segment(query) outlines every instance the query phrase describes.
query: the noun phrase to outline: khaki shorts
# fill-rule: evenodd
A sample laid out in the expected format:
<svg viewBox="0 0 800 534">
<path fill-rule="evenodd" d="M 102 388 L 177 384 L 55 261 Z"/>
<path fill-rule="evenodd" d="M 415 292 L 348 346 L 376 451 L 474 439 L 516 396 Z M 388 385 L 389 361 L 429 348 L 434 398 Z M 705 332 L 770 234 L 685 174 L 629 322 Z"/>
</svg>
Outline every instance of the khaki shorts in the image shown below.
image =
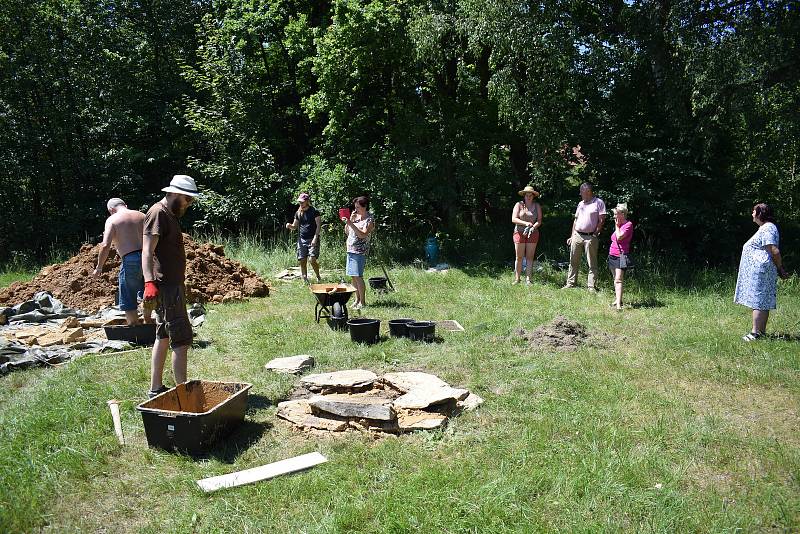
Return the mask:
<svg viewBox="0 0 800 534">
<path fill-rule="evenodd" d="M 173 348 L 191 345 L 193 334 L 186 307 L 185 294 L 185 288 L 183 284 L 177 285 L 160 283 L 158 286 L 159 290 L 156 307 L 156 335 L 159 340 L 169 338 L 171 347 Z"/>
</svg>

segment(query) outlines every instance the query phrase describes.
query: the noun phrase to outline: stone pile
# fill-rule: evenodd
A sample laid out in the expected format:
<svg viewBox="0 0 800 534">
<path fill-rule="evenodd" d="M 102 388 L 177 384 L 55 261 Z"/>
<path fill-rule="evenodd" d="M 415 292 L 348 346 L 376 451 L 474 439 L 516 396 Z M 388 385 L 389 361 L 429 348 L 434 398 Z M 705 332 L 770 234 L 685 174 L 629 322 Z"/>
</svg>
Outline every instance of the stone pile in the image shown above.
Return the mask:
<svg viewBox="0 0 800 534">
<path fill-rule="evenodd" d="M 428 430 L 444 427 L 450 418 L 465 410 L 475 409 L 484 400 L 466 389 L 454 388 L 434 375 L 420 372 L 402 372 L 388 373 L 380 377 L 368 370 L 356 369 L 329 373 L 309 375 L 300 380 L 300 385 L 289 400 L 279 403 L 277 415 L 303 430 L 336 432 L 355 430 L 396 434 L 421 430 Z"/>
</svg>

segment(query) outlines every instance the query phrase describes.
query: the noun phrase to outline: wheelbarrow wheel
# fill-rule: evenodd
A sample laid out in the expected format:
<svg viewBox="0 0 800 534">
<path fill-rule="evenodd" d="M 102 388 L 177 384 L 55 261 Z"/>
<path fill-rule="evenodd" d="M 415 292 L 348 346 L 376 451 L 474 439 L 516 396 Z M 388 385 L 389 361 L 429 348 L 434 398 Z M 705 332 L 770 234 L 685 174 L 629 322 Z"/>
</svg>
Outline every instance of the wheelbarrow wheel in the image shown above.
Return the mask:
<svg viewBox="0 0 800 534">
<path fill-rule="evenodd" d="M 334 302 L 332 306 L 332 314 L 334 318 L 342 318 L 346 315 L 344 315 L 344 310 L 342 304 L 338 302 Z"/>
</svg>

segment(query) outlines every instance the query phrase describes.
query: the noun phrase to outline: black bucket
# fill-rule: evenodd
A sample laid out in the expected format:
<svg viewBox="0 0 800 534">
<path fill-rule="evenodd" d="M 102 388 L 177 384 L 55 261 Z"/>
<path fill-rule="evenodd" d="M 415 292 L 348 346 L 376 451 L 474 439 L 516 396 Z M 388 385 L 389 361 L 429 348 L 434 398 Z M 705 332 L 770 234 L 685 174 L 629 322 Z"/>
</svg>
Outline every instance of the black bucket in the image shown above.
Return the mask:
<svg viewBox="0 0 800 534">
<path fill-rule="evenodd" d="M 331 317 L 327 319 L 328 326 L 333 330 L 347 330 L 347 323 L 348 321 L 346 317 Z"/>
<path fill-rule="evenodd" d="M 389 320 L 388 322 L 390 334 L 393 337 L 409 337 L 407 325 L 416 321 L 414 319 L 404 318 L 399 319 Z"/>
<path fill-rule="evenodd" d="M 383 277 L 370 277 L 368 280 L 370 287 L 374 290 L 387 290 L 387 278 Z"/>
<path fill-rule="evenodd" d="M 433 342 L 435 338 L 435 323 L 430 321 L 419 321 L 415 322 L 407 323 L 406 327 L 408 331 L 409 339 L 416 341 Z"/>
<path fill-rule="evenodd" d="M 141 345 L 153 345 L 156 338 L 156 327 L 155 323 L 145 323 L 141 324 L 122 326 L 105 326 L 104 329 L 107 339 L 112 340 L 119 340 L 128 341 L 134 344 Z"/>
<path fill-rule="evenodd" d="M 350 332 L 351 340 L 354 342 L 372 344 L 379 342 L 380 320 L 365 318 L 350 319 L 347 323 Z"/>
</svg>

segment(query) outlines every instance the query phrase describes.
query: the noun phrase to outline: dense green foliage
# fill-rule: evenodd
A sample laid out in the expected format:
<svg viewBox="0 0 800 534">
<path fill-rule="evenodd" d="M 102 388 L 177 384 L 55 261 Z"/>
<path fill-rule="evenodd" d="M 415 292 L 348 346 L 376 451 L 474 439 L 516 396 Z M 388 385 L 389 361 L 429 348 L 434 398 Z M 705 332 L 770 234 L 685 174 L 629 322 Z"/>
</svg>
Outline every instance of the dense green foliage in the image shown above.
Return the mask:
<svg viewBox="0 0 800 534">
<path fill-rule="evenodd" d="M 576 184 L 590 178 L 608 203 L 630 202 L 643 240 L 652 248 L 722 260 L 737 253 L 739 241 L 750 231 L 747 214 L 754 201 L 775 203 L 782 223 L 799 223 L 797 162 L 800 134 L 800 11 L 792 1 L 554 0 L 538 3 L 515 0 L 145 0 L 7 0 L 0 3 L 0 233 L 0 262 L 16 255 L 46 256 L 50 248 L 73 244 L 101 231 L 106 198 L 120 195 L 136 208 L 151 203 L 174 172 L 190 172 L 208 193 L 191 222 L 204 229 L 262 228 L 269 234 L 282 226 L 295 193 L 307 188 L 332 223 L 335 209 L 357 194 L 370 193 L 384 231 L 424 236 L 433 231 L 455 232 L 486 223 L 506 225 L 516 189 L 530 182 L 545 192 L 546 212 L 566 212 L 577 199 Z"/>
</svg>

